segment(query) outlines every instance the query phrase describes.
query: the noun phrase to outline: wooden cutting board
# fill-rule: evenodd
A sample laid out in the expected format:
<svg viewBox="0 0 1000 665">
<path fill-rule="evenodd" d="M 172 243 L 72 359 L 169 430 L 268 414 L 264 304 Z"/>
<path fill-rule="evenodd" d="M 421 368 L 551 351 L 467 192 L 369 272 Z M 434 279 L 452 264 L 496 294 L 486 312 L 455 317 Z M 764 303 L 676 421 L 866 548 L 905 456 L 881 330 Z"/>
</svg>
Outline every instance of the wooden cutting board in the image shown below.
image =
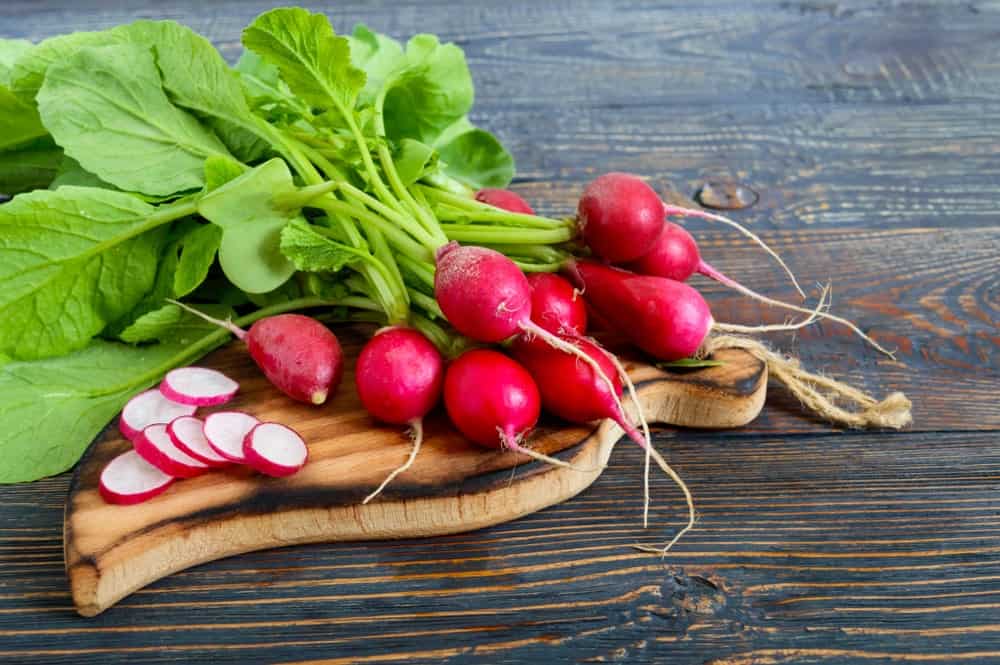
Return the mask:
<svg viewBox="0 0 1000 665">
<path fill-rule="evenodd" d="M 353 386 L 353 360 L 370 331 L 349 328 L 337 330 L 349 364 L 339 391 L 326 405 L 315 407 L 294 402 L 270 387 L 238 342 L 207 356 L 200 364 L 220 369 L 241 383 L 239 396 L 222 408 L 246 410 L 261 419 L 293 425 L 309 443 L 310 461 L 297 475 L 282 479 L 266 478 L 245 468 L 233 468 L 174 483 L 164 494 L 137 506 L 107 505 L 97 492 L 99 473 L 107 462 L 130 447 L 113 421 L 88 449 L 77 468 L 65 508 L 64 549 L 66 567 L 76 608 L 84 616 L 96 615 L 130 593 L 166 575 L 208 561 L 250 551 L 299 543 L 420 537 L 467 531 L 507 521 L 571 498 L 594 482 L 601 471 L 584 472 L 549 466 L 511 452 L 486 450 L 469 444 L 447 424 L 443 413 L 435 413 L 426 421 L 424 445 L 413 466 L 369 505 L 360 503 L 410 452 L 409 440 L 402 428 L 378 425 L 363 411 Z M 730 349 L 716 355 L 725 365 L 677 374 L 625 359 L 649 421 L 690 427 L 723 428 L 740 426 L 755 418 L 764 404 L 767 376 L 765 364 L 740 350 Z M 610 421 L 585 428 L 544 420 L 528 441 L 533 448 L 585 468 L 603 467 L 623 432 Z"/>
</svg>

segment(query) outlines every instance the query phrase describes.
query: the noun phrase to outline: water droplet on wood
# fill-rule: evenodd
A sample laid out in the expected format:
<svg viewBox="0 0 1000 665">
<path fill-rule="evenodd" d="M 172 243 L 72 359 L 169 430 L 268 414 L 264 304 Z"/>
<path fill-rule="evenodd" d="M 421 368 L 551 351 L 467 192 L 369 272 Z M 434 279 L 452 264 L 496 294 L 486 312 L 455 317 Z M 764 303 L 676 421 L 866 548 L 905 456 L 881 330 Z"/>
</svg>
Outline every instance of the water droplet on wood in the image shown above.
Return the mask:
<svg viewBox="0 0 1000 665">
<path fill-rule="evenodd" d="M 737 182 L 719 181 L 707 181 L 698 191 L 696 195 L 698 202 L 703 206 L 715 209 L 732 210 L 747 208 L 755 204 L 759 198 L 758 193 L 747 186 Z"/>
</svg>

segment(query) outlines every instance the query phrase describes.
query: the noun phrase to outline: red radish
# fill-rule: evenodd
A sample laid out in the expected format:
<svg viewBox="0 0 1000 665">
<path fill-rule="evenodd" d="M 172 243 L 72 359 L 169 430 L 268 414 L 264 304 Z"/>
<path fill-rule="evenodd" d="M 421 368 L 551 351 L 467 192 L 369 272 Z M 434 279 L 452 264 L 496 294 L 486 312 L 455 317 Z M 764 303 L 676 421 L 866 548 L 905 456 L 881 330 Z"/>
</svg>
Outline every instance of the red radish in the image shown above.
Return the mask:
<svg viewBox="0 0 1000 665">
<path fill-rule="evenodd" d="M 221 456 L 212 449 L 204 435 L 202 419 L 192 416 L 181 416 L 167 425 L 167 433 L 171 440 L 177 448 L 194 458 L 212 467 L 228 466 L 230 461 Z"/>
<path fill-rule="evenodd" d="M 416 458 L 423 439 L 423 418 L 438 402 L 441 394 L 445 362 L 436 347 L 420 332 L 405 328 L 388 328 L 380 331 L 365 345 L 358 357 L 355 375 L 358 394 L 366 410 L 375 418 L 396 425 L 410 424 L 413 435 L 413 444 L 405 462 L 390 473 L 376 489 L 363 500 L 367 503 L 377 496 L 394 478 L 408 469 Z"/>
<path fill-rule="evenodd" d="M 178 417 L 193 414 L 197 407 L 178 403 L 166 398 L 157 388 L 140 393 L 127 402 L 122 411 L 119 421 L 119 428 L 123 435 L 130 440 L 134 440 L 147 426 L 157 423 L 168 423 Z"/>
<path fill-rule="evenodd" d="M 105 466 L 100 476 L 99 485 L 100 494 L 107 502 L 125 505 L 140 503 L 156 496 L 165 491 L 175 479 L 171 476 L 164 473 L 144 460 L 135 450 L 129 450 L 115 458 Z"/>
<path fill-rule="evenodd" d="M 512 359 L 496 351 L 485 349 L 475 349 L 466 352 L 450 364 L 445 375 L 444 390 L 445 407 L 453 424 L 468 438 L 476 444 L 489 448 L 506 448 L 523 452 L 519 442 L 536 425 L 540 412 L 540 400 L 537 386 L 527 370 Z"/>
<path fill-rule="evenodd" d="M 573 423 L 584 424 L 608 418 L 619 424 L 626 433 L 641 446 L 645 448 L 645 438 L 626 418 L 619 397 L 622 391 L 622 385 L 615 365 L 610 358 L 608 352 L 586 339 L 575 340 L 581 350 L 597 362 L 606 376 L 611 378 L 610 385 L 588 365 L 579 362 L 577 358 L 551 346 L 524 338 L 518 338 L 513 345 L 514 356 L 528 370 L 538 387 L 544 410 Z"/>
<path fill-rule="evenodd" d="M 167 425 L 156 423 L 145 428 L 141 434 L 135 438 L 133 443 L 135 451 L 145 460 L 163 472 L 177 478 L 192 478 L 205 472 L 210 468 L 207 464 L 187 454 L 176 446 L 167 432 Z"/>
<path fill-rule="evenodd" d="M 201 367 L 181 367 L 168 372 L 161 383 L 159 389 L 167 398 L 177 403 L 196 406 L 212 406 L 226 403 L 234 396 L 239 387 L 238 383 L 217 370 Z"/>
<path fill-rule="evenodd" d="M 531 273 L 527 277 L 531 292 L 531 319 L 540 327 L 554 334 L 577 336 L 585 335 L 587 328 L 587 317 L 586 304 L 580 293 L 564 278 L 552 273 Z"/>
<path fill-rule="evenodd" d="M 215 319 L 185 304 L 173 300 L 169 301 L 213 323 L 229 330 L 238 338 L 246 342 L 251 356 L 272 384 L 291 398 L 316 405 L 322 404 L 340 383 L 343 371 L 342 351 L 336 336 L 327 328 L 313 318 L 297 314 L 282 314 L 257 320 L 247 332 L 230 322 Z"/>
<path fill-rule="evenodd" d="M 714 322 L 707 304 L 699 293 L 687 284 L 664 278 L 638 275 L 585 260 L 574 261 L 569 270 L 581 281 L 587 301 L 609 322 L 641 349 L 661 360 L 669 361 L 691 356 L 697 351 L 713 326 Z"/>
<path fill-rule="evenodd" d="M 243 464 L 247 461 L 244 454 L 243 442 L 247 434 L 259 423 L 258 419 L 247 413 L 235 411 L 224 411 L 211 414 L 204 419 L 203 433 L 211 448 L 220 456 L 230 461 Z"/>
<path fill-rule="evenodd" d="M 608 173 L 597 178 L 586 187 L 578 205 L 578 227 L 584 242 L 599 257 L 611 262 L 623 262 L 635 260 L 646 253 L 661 232 L 664 219 L 664 208 L 660 197 L 642 180 L 624 173 Z"/>
<path fill-rule="evenodd" d="M 295 473 L 305 465 L 308 455 L 307 447 L 300 435 L 293 430 L 278 423 L 269 422 L 256 424 L 243 439 L 243 454 L 248 464 L 257 471 L 275 477 L 284 477 Z"/>
<path fill-rule="evenodd" d="M 685 229 L 671 222 L 666 222 L 662 233 L 657 239 L 648 253 L 624 267 L 639 274 L 663 277 L 679 281 L 685 281 L 696 272 L 708 277 L 753 299 L 778 307 L 802 313 L 813 314 L 811 310 L 765 296 L 746 287 L 717 270 L 702 259 L 697 245 L 694 239 Z M 820 313 L 818 317 L 836 321 L 846 326 L 882 352 L 890 356 L 894 354 L 881 346 L 862 331 L 852 322 L 841 317 L 826 313 Z"/>
<path fill-rule="evenodd" d="M 485 188 L 478 191 L 475 196 L 476 200 L 506 211 L 523 214 L 534 215 L 534 211 L 530 205 L 521 197 L 517 194 L 509 190 L 501 189 Z"/>
</svg>

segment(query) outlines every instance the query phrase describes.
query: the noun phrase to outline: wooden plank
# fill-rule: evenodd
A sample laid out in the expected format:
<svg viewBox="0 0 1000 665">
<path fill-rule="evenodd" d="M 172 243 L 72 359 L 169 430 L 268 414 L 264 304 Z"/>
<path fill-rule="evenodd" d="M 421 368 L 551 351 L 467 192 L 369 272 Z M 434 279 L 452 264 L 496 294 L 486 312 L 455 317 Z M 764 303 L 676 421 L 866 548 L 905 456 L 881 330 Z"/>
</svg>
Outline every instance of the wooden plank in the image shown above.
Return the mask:
<svg viewBox="0 0 1000 665">
<path fill-rule="evenodd" d="M 993 434 L 906 434 L 739 438 L 682 433 L 658 443 L 693 489 L 700 523 L 665 561 L 630 550 L 631 542 L 659 543 L 682 523 L 683 503 L 674 485 L 655 476 L 650 530 L 641 529 L 641 454 L 636 447 L 619 447 L 606 474 L 576 499 L 515 522 L 469 534 L 391 543 L 304 546 L 240 556 L 174 575 L 142 590 L 100 617 L 84 622 L 71 612 L 58 550 L 10 551 L 6 518 L 17 510 L 0 506 L 0 658 L 68 662 L 90 654 L 105 662 L 188 662 L 202 658 L 226 662 L 385 658 L 390 662 L 428 662 L 447 653 L 472 662 L 515 662 L 623 656 L 631 662 L 657 657 L 683 663 L 791 648 L 792 653 L 911 653 L 961 661 L 961 652 L 995 651 L 1000 632 L 994 619 L 1000 600 L 1000 457 Z M 65 479 L 34 486 L 40 505 L 55 505 L 65 489 Z M 59 509 L 38 507 L 37 522 L 59 521 Z"/>
</svg>

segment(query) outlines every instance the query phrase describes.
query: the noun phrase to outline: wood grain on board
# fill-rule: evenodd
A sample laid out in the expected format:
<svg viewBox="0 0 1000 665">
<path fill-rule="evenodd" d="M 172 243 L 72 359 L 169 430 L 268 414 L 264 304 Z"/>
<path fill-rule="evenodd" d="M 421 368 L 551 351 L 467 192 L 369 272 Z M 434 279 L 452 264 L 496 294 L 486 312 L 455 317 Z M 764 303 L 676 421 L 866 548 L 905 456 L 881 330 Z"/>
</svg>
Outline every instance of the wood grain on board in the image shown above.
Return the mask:
<svg viewBox="0 0 1000 665">
<path fill-rule="evenodd" d="M 1000 662 L 1000 521 L 1000 406 L 1000 277 L 1000 147 L 1000 6 L 991 2 L 772 1 L 760 0 L 683 3 L 588 0 L 477 2 L 348 0 L 308 4 L 328 12 L 341 31 L 360 21 L 398 37 L 431 30 L 465 48 L 478 86 L 474 120 L 498 134 L 518 158 L 518 189 L 544 214 L 567 214 L 587 180 L 611 168 L 636 172 L 689 198 L 707 178 L 732 178 L 761 194 L 756 206 L 733 213 L 777 248 L 805 284 L 833 281 L 834 309 L 899 351 L 899 363 L 885 359 L 828 323 L 771 341 L 807 364 L 879 393 L 902 388 L 914 401 L 915 427 L 900 433 L 841 432 L 812 420 L 772 385 L 762 415 L 750 426 L 722 434 L 661 430 L 656 441 L 695 492 L 699 524 L 665 560 L 632 551 L 630 543 L 661 543 L 683 522 L 683 500 L 670 481 L 654 476 L 651 529 L 641 529 L 642 457 L 635 447 L 619 446 L 602 476 L 573 500 L 479 532 L 427 539 L 300 546 L 243 555 L 177 573 L 138 591 L 104 614 L 86 621 L 75 614 L 63 566 L 61 521 L 69 477 L 0 488 L 0 658 L 7 662 L 193 662 L 540 662 L 593 661 L 700 663 Z M 179 19 L 208 35 L 230 59 L 238 55 L 239 30 L 268 2 L 129 2 L 8 0 L 0 6 L 0 36 L 36 38 L 153 16 Z M 761 292 L 791 300 L 795 292 L 765 256 L 725 229 L 692 223 L 707 259 Z M 700 280 L 720 321 L 781 321 L 783 315 Z"/>
</svg>

